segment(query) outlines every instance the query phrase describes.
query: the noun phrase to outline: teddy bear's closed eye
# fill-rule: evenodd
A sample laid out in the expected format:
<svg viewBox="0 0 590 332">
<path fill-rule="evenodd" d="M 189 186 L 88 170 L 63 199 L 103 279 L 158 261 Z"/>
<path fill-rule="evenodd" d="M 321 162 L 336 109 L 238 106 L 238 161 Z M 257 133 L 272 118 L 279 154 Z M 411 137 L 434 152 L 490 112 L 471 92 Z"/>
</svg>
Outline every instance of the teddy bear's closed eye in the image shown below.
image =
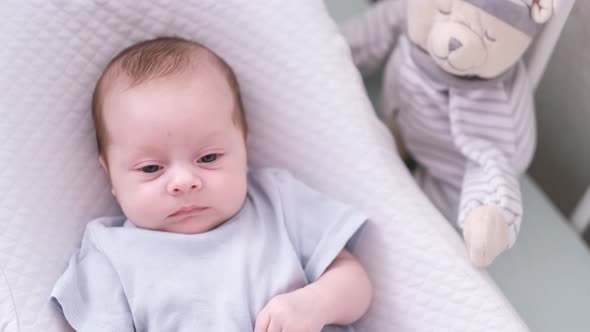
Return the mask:
<svg viewBox="0 0 590 332">
<path fill-rule="evenodd" d="M 486 39 L 491 42 L 495 42 L 498 40 L 494 37 L 486 30 L 484 34 Z"/>
</svg>

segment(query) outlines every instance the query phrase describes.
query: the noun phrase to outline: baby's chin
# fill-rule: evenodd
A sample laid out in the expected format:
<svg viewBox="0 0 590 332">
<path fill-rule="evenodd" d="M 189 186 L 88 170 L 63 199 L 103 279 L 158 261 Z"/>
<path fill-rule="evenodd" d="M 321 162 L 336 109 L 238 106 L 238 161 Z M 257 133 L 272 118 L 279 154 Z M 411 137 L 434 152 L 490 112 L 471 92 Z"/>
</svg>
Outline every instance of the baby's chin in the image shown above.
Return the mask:
<svg viewBox="0 0 590 332">
<path fill-rule="evenodd" d="M 149 225 L 140 222 L 136 222 L 129 220 L 135 227 L 147 230 L 165 232 L 190 235 L 193 234 L 200 234 L 208 232 L 224 224 L 229 219 L 214 219 L 204 220 L 201 218 L 188 217 L 178 220 L 165 220 L 161 221 L 156 225 L 153 224 Z"/>
<path fill-rule="evenodd" d="M 182 220 L 166 224 L 166 225 L 157 230 L 166 232 L 189 235 L 200 234 L 208 232 L 224 224 L 228 220 L 212 220 L 208 221 L 200 220 L 195 220 L 191 218 L 186 219 Z"/>
</svg>

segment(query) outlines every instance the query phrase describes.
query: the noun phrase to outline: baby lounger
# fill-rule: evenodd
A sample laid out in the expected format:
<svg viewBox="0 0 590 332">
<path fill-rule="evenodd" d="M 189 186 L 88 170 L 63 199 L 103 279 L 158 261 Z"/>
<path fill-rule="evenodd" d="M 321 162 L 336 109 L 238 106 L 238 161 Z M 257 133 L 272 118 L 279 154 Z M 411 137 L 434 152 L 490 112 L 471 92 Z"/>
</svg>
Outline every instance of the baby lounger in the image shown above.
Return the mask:
<svg viewBox="0 0 590 332">
<path fill-rule="evenodd" d="M 2 332 L 31 331 L 58 332 L 71 330 L 49 298 L 49 292 L 78 244 L 86 222 L 98 216 L 119 213 L 106 179 L 99 167 L 89 107 L 92 88 L 102 69 L 117 51 L 137 41 L 162 35 L 174 35 L 202 41 L 223 57 L 235 69 L 241 85 L 251 133 L 249 149 L 252 166 L 285 167 L 316 188 L 366 211 L 372 218 L 360 241 L 357 254 L 375 283 L 375 298 L 369 313 L 357 325 L 359 332 L 395 331 L 528 331 L 523 323 L 487 275 L 471 266 L 459 237 L 415 185 L 405 167 L 394 154 L 395 145 L 389 133 L 376 118 L 346 46 L 320 0 L 277 1 L 209 0 L 174 1 L 131 1 L 7 0 L 0 2 L 0 92 L 0 328 Z"/>
</svg>

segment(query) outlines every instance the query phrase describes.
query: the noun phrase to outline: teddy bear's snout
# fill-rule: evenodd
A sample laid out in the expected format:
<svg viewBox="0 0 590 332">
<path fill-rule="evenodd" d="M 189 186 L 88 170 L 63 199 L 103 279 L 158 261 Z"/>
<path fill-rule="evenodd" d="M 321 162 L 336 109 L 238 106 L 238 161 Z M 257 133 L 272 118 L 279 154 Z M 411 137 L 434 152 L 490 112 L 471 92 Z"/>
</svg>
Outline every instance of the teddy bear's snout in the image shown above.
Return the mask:
<svg viewBox="0 0 590 332">
<path fill-rule="evenodd" d="M 449 40 L 448 47 L 449 53 L 454 51 L 462 47 L 463 45 L 463 43 L 459 40 L 453 37 L 452 36 Z"/>
</svg>

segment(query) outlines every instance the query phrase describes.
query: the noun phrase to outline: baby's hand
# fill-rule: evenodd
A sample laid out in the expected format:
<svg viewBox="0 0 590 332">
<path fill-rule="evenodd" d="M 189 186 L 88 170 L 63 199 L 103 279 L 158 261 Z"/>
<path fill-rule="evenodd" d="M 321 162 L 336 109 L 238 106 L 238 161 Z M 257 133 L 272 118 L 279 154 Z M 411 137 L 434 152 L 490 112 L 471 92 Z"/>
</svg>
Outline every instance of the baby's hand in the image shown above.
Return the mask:
<svg viewBox="0 0 590 332">
<path fill-rule="evenodd" d="M 320 303 L 321 299 L 311 290 L 307 288 L 302 288 L 293 292 L 279 295 L 271 299 L 258 315 L 255 324 L 255 328 L 254 332 L 320 332 L 326 323 L 325 311 Z"/>
</svg>

